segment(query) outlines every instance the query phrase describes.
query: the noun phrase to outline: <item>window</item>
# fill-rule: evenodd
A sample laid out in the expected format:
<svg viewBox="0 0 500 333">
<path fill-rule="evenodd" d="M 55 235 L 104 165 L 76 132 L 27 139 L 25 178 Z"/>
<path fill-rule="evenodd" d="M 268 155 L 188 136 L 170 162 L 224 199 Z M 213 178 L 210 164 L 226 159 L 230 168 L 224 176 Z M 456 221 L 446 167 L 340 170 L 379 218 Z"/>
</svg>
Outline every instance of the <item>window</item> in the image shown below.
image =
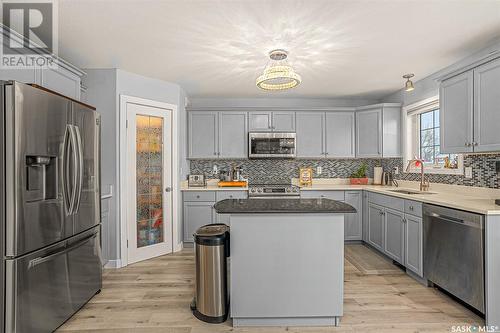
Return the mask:
<svg viewBox="0 0 500 333">
<path fill-rule="evenodd" d="M 463 174 L 463 159 L 462 155 L 441 153 L 440 146 L 440 131 L 439 104 L 438 97 L 435 97 L 416 103 L 404 108 L 406 112 L 407 118 L 405 132 L 406 143 L 405 146 L 405 168 L 408 161 L 416 157 L 424 160 L 424 166 L 427 173 L 454 174 Z M 420 172 L 420 168 L 413 167 L 409 172 Z"/>
<path fill-rule="evenodd" d="M 440 136 L 439 109 L 436 109 L 424 112 L 417 115 L 419 124 L 419 157 L 424 160 L 425 164 L 430 167 L 453 169 L 458 169 L 458 155 L 454 154 L 441 154 L 440 149 Z"/>
</svg>

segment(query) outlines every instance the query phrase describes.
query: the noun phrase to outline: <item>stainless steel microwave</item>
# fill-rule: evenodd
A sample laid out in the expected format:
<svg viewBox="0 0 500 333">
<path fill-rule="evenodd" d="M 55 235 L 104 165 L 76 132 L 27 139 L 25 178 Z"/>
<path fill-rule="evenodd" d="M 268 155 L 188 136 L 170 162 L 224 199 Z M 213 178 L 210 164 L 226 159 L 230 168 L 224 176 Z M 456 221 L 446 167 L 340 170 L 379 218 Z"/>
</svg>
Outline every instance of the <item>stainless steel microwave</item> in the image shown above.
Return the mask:
<svg viewBox="0 0 500 333">
<path fill-rule="evenodd" d="M 248 151 L 249 153 L 249 158 L 296 158 L 296 133 L 288 132 L 250 132 L 248 141 L 249 147 Z"/>
</svg>

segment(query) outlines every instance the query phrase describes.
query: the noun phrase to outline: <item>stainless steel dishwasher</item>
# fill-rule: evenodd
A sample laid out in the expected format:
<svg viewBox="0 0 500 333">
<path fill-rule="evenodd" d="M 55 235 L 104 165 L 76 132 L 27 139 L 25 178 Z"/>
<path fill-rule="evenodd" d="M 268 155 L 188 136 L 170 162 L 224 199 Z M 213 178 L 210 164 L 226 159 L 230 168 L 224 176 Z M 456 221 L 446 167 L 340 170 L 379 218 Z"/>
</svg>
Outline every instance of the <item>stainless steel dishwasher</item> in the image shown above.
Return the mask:
<svg viewBox="0 0 500 333">
<path fill-rule="evenodd" d="M 423 208 L 424 220 L 424 277 L 435 285 L 443 289 L 484 314 L 485 310 L 484 273 L 484 216 L 468 212 L 432 205 L 424 204 Z"/>
</svg>

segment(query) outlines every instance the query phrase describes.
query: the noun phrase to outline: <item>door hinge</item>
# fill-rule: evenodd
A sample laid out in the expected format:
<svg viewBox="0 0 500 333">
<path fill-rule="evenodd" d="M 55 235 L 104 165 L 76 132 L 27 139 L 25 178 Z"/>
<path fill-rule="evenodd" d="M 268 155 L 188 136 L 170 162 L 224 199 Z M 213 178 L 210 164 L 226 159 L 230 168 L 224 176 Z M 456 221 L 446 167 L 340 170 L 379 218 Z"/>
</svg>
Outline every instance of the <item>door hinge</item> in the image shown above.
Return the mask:
<svg viewBox="0 0 500 333">
<path fill-rule="evenodd" d="M 128 120 L 126 120 L 126 128 L 128 128 Z"/>
<path fill-rule="evenodd" d="M 96 125 L 100 125 L 100 120 L 98 117 L 96 120 Z"/>
<path fill-rule="evenodd" d="M 129 246 L 129 241 L 127 239 L 127 244 L 126 245 L 128 249 Z"/>
</svg>

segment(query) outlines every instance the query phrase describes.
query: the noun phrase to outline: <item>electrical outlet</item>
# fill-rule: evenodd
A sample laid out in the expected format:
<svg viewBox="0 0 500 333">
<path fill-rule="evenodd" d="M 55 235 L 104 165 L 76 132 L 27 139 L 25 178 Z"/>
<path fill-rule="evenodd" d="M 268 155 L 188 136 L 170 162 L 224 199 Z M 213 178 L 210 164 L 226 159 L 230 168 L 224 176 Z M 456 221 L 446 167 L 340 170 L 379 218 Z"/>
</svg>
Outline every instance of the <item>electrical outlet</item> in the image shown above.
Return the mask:
<svg viewBox="0 0 500 333">
<path fill-rule="evenodd" d="M 472 178 L 472 167 L 465 167 L 464 171 L 465 175 L 465 178 L 469 178 L 468 179 Z"/>
<path fill-rule="evenodd" d="M 213 173 L 213 175 L 217 175 L 218 173 L 218 167 L 217 165 L 213 165 L 212 175 Z"/>
<path fill-rule="evenodd" d="M 397 166 L 395 167 L 394 167 L 393 171 L 395 175 L 398 175 L 399 173 L 399 167 Z"/>
<path fill-rule="evenodd" d="M 319 175 L 323 174 L 322 173 L 322 167 L 321 166 L 317 166 L 316 170 L 316 174 Z"/>
</svg>

